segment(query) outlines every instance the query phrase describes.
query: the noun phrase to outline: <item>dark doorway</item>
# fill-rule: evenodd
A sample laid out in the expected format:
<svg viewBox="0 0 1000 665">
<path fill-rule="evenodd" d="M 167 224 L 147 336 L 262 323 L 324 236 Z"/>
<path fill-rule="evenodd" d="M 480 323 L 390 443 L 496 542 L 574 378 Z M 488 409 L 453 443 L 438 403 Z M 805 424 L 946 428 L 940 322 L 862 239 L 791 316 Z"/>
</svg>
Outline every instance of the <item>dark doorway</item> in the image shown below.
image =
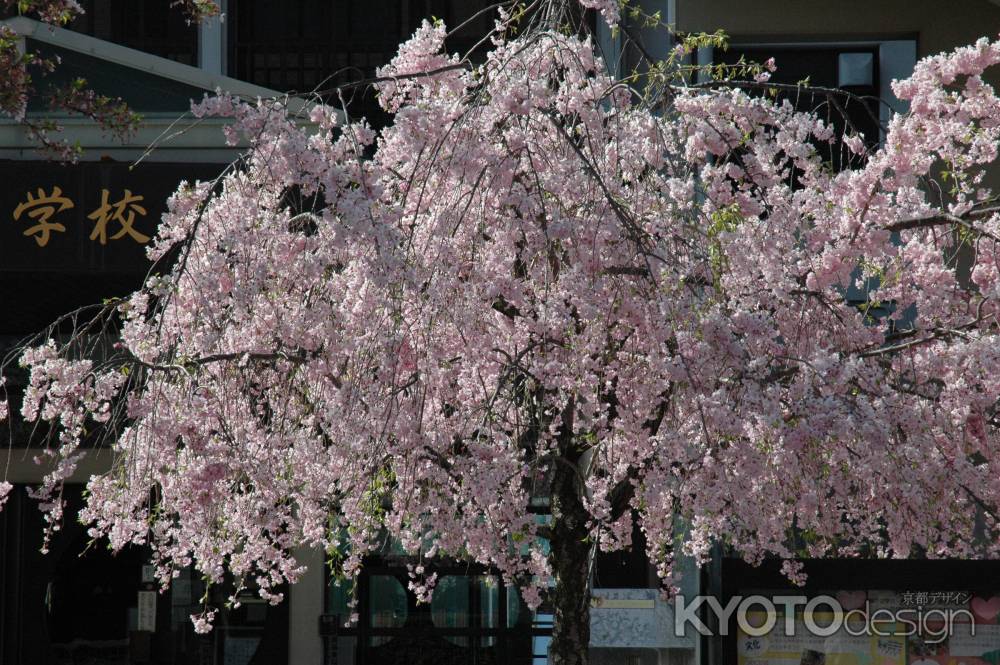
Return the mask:
<svg viewBox="0 0 1000 665">
<path fill-rule="evenodd" d="M 497 576 L 466 566 L 438 566 L 432 569 L 438 575 L 431 603 L 419 603 L 408 587 L 410 579 L 405 565 L 368 565 L 358 583 L 358 622 L 345 627 L 349 589 L 331 585 L 321 629 L 325 640 L 325 665 L 500 665 L 537 665 L 545 662 L 545 651 L 551 631 L 551 616 L 542 608 L 535 612 L 529 609 L 515 589 L 503 585 Z"/>
</svg>

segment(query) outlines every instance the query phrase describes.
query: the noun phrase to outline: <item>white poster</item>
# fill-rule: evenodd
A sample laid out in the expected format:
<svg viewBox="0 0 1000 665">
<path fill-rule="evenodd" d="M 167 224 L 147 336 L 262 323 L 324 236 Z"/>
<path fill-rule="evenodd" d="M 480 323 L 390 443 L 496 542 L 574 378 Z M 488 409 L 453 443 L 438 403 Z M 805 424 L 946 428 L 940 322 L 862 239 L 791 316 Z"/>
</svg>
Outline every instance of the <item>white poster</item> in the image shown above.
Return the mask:
<svg viewBox="0 0 1000 665">
<path fill-rule="evenodd" d="M 155 632 L 156 628 L 156 615 L 157 591 L 138 591 L 138 623 L 137 630 L 142 631 Z"/>
</svg>

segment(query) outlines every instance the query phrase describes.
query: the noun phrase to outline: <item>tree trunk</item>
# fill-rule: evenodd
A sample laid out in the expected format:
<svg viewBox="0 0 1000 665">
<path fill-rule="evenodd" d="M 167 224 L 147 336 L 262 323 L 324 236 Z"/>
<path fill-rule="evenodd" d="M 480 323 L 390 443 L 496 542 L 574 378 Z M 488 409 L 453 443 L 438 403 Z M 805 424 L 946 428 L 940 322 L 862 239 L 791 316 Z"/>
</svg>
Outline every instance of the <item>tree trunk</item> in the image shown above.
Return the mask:
<svg viewBox="0 0 1000 665">
<path fill-rule="evenodd" d="M 553 490 L 551 497 L 551 510 L 552 520 L 550 562 L 555 578 L 555 587 L 552 594 L 554 617 L 553 635 L 549 653 L 551 665 L 587 665 L 590 636 L 590 563 L 593 549 L 588 537 L 587 522 L 588 514 L 581 499 L 578 472 L 568 464 L 557 464 L 554 469 Z"/>
</svg>

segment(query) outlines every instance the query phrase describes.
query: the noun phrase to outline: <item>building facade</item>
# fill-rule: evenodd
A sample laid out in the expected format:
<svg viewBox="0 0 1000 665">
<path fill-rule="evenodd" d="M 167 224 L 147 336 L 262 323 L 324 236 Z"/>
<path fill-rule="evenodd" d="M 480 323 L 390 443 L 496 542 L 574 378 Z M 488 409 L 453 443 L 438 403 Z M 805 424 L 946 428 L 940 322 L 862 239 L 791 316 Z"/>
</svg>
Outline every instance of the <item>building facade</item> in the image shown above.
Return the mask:
<svg viewBox="0 0 1000 665">
<path fill-rule="evenodd" d="M 467 28 L 449 41 L 450 50 L 466 52 L 491 23 L 484 0 L 223 0 L 224 17 L 193 26 L 163 0 L 85 0 L 86 13 L 68 29 L 51 28 L 20 17 L 7 20 L 32 50 L 61 57 L 60 76 L 85 76 L 100 93 L 122 97 L 145 117 L 137 134 L 125 143 L 108 139 L 89 121 L 59 117 L 67 136 L 85 149 L 79 165 L 63 166 L 41 159 L 17 124 L 0 122 L 0 167 L 6 186 L 0 196 L 0 290 L 7 314 L 0 318 L 0 339 L 6 347 L 70 309 L 132 291 L 148 270 L 142 248 L 153 234 L 167 196 L 181 180 L 212 179 L 237 153 L 222 142 L 221 122 L 183 118 L 190 101 L 218 88 L 251 98 L 295 92 L 329 99 L 338 83 L 370 77 L 424 18 L 434 16 Z M 183 574 L 166 594 L 155 593 L 143 550 L 112 557 L 100 545 L 89 547 L 83 527 L 67 522 L 47 555 L 40 555 L 41 519 L 27 492 L 47 468 L 33 460 L 40 452 L 15 439 L 6 463 L 6 477 L 18 486 L 0 516 L 0 664 L 321 665 L 410 663 L 543 665 L 552 615 L 528 610 L 514 589 L 504 588 L 489 571 L 442 561 L 433 603 L 419 606 L 408 592 L 405 562 L 390 551 L 370 563 L 357 588 L 359 621 L 345 629 L 347 591 L 326 579 L 322 552 L 299 552 L 309 571 L 280 607 L 270 607 L 247 596 L 239 609 L 224 612 L 213 634 L 196 636 L 187 617 L 205 593 L 198 578 Z M 791 593 L 869 601 L 890 609 L 938 594 L 940 608 L 973 608 L 984 629 L 978 639 L 945 645 L 905 640 L 806 638 L 749 635 L 731 616 L 721 622 L 699 613 L 715 637 L 675 631 L 675 605 L 661 599 L 653 570 L 639 551 L 600 557 L 595 567 L 591 651 L 599 665 L 829 665 L 979 664 L 1000 662 L 1000 602 L 1000 567 L 996 563 L 811 561 L 806 588 L 792 590 L 773 564 L 750 568 L 721 550 L 710 568 L 685 574 L 684 597 L 710 593 L 725 607 L 733 598 Z M 778 81 L 840 87 L 885 101 L 858 111 L 857 122 L 875 137 L 880 127 L 866 118 L 903 110 L 888 84 L 907 75 L 918 58 L 1000 32 L 1000 6 L 986 0 L 955 0 L 947 10 L 930 0 L 824 3 L 783 0 L 641 0 L 681 32 L 724 30 L 732 36 L 730 51 L 703 50 L 695 56 L 701 64 L 776 57 Z M 69 506 L 79 505 L 84 479 L 107 468 L 108 453 L 89 451 L 66 493 Z M 619 36 L 598 27 L 598 40 L 609 62 L 628 63 L 628 49 Z M 347 101 L 349 113 L 377 114 L 370 93 L 360 91 Z M 644 30 L 647 49 L 662 56 L 671 46 L 667 33 Z"/>
</svg>

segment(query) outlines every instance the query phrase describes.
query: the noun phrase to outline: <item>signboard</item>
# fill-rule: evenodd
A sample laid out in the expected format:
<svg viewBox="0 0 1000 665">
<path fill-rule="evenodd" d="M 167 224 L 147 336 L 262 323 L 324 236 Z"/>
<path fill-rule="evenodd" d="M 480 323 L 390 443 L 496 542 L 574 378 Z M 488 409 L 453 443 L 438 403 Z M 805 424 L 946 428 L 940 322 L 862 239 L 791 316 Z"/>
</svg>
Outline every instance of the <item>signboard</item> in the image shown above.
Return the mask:
<svg viewBox="0 0 1000 665">
<path fill-rule="evenodd" d="M 144 163 L 132 169 L 125 162 L 88 162 L 71 165 L 40 161 L 0 161 L 3 187 L 0 191 L 0 271 L 20 270 L 69 272 L 144 271 L 149 267 L 144 252 L 155 232 L 169 195 L 175 191 L 182 180 L 211 179 L 220 174 L 221 166 L 208 164 Z"/>
<path fill-rule="evenodd" d="M 0 297 L 6 314 L 0 317 L 0 334 L 20 334 L 38 331 L 62 313 L 112 297 L 127 295 L 141 284 L 151 265 L 145 252 L 154 237 L 168 198 L 182 181 L 211 180 L 224 169 L 220 164 L 148 162 L 131 169 L 127 163 L 93 161 L 65 166 L 53 162 L 0 160 L 0 175 L 4 184 L 0 191 Z"/>
<path fill-rule="evenodd" d="M 658 589 L 613 589 L 599 588 L 593 590 L 592 606 L 590 614 L 591 634 L 590 643 L 591 647 L 616 648 L 683 649 L 695 649 L 695 634 L 693 628 L 685 635 L 675 635 L 674 601 L 664 601 Z"/>
</svg>

